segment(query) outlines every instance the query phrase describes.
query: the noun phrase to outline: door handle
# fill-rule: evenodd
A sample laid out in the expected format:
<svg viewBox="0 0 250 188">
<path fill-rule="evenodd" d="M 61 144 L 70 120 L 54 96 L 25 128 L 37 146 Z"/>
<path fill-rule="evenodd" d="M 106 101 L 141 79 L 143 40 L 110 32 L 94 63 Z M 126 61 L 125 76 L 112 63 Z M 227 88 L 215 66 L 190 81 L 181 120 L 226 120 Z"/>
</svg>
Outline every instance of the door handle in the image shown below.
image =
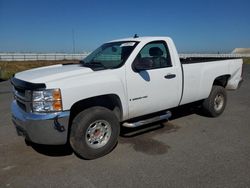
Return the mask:
<svg viewBox="0 0 250 188">
<path fill-rule="evenodd" d="M 176 74 L 168 74 L 163 77 L 167 79 L 172 79 L 176 77 Z"/>
</svg>

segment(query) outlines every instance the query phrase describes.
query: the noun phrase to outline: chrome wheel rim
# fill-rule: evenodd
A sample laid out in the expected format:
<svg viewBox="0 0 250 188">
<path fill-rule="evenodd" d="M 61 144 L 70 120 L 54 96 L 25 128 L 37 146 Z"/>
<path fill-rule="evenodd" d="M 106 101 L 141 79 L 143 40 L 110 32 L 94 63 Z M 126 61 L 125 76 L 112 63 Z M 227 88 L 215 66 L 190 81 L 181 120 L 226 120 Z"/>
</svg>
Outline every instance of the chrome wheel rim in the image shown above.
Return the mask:
<svg viewBox="0 0 250 188">
<path fill-rule="evenodd" d="M 220 94 L 217 94 L 214 101 L 214 108 L 216 111 L 220 111 L 223 107 L 224 103 L 224 96 Z"/>
<path fill-rule="evenodd" d="M 86 144 L 87 142 L 88 146 L 94 149 L 97 149 L 102 147 L 105 145 L 106 145 L 110 138 L 111 134 L 112 131 L 111 126 L 107 121 L 103 120 L 98 120 L 92 123 L 91 123 L 87 129 L 85 136 Z"/>
</svg>

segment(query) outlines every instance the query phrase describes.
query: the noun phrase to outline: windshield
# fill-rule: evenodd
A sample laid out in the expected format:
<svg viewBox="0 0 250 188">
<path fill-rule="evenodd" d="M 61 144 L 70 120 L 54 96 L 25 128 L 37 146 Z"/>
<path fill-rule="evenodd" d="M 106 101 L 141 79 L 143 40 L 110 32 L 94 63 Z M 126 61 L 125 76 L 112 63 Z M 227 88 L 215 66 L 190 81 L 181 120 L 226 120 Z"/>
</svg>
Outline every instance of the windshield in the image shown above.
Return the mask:
<svg viewBox="0 0 250 188">
<path fill-rule="evenodd" d="M 83 66 L 89 67 L 93 69 L 93 70 L 100 69 L 112 69 L 121 67 L 125 62 L 132 52 L 138 43 L 139 42 L 129 41 L 123 41 L 121 42 L 116 42 L 108 43 L 104 44 L 89 55 L 82 61 L 81 62 Z"/>
</svg>

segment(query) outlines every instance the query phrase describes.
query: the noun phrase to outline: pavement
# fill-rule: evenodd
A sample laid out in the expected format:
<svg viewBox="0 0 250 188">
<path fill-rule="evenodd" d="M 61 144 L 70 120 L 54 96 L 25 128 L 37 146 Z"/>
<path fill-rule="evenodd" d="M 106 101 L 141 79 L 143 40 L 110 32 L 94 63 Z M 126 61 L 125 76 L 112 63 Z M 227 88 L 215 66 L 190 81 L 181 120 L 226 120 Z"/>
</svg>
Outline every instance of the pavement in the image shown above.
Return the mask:
<svg viewBox="0 0 250 188">
<path fill-rule="evenodd" d="M 210 118 L 202 116 L 193 111 L 182 108 L 171 121 L 153 125 L 134 130 L 123 130 L 122 134 L 119 139 L 119 143 L 111 153 L 101 158 L 94 160 L 83 160 L 79 158 L 68 148 L 36 145 L 28 146 L 25 143 L 23 138 L 17 136 L 15 129 L 11 122 L 10 105 L 12 98 L 11 89 L 9 81 L 0 82 L 0 187 L 36 188 L 37 187 L 82 187 L 86 188 L 91 187 L 138 187 L 228 187 L 226 188 L 234 187 L 241 188 L 250 187 L 250 65 L 244 65 L 244 81 L 240 89 L 236 91 L 229 91 L 227 107 L 222 115 L 217 118 Z"/>
</svg>

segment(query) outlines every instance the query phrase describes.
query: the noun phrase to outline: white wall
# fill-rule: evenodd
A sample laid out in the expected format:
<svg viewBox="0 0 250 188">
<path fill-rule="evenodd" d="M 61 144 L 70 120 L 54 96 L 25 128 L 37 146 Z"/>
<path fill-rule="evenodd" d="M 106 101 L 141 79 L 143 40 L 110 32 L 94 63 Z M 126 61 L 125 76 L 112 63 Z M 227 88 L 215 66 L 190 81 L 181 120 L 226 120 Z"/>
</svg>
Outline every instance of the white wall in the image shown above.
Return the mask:
<svg viewBox="0 0 250 188">
<path fill-rule="evenodd" d="M 89 54 L 87 53 L 76 54 L 58 53 L 48 53 L 44 54 L 38 53 L 0 53 L 0 61 L 25 61 L 48 60 L 80 60 L 84 58 Z M 222 57 L 220 58 L 226 57 L 230 57 L 234 58 L 241 57 L 250 57 L 250 54 L 201 54 L 198 53 L 194 54 L 180 54 L 178 55 L 182 58 L 193 57 Z"/>
</svg>

